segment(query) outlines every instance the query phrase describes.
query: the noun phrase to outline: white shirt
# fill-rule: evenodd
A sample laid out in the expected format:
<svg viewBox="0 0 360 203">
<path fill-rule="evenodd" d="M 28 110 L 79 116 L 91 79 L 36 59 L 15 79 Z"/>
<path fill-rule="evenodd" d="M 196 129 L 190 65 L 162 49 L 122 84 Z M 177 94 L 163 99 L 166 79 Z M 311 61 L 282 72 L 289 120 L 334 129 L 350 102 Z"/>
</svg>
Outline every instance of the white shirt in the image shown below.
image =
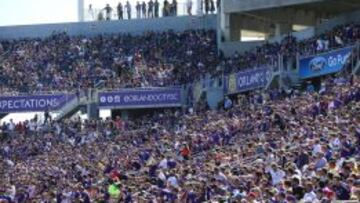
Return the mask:
<svg viewBox="0 0 360 203">
<path fill-rule="evenodd" d="M 272 185 L 276 185 L 278 184 L 282 181 L 285 176 L 286 175 L 284 171 L 277 169 L 279 170 L 275 171 L 272 169 L 270 169 L 269 172 L 272 178 Z"/>
<path fill-rule="evenodd" d="M 316 153 L 322 152 L 322 149 L 320 144 L 316 144 L 313 148 L 313 152 L 312 150 L 313 155 L 318 154 Z"/>
<path fill-rule="evenodd" d="M 174 187 L 178 187 L 178 182 L 176 177 L 174 176 L 172 176 L 168 178 L 167 183 Z"/>
<path fill-rule="evenodd" d="M 88 11 L 89 20 L 94 20 L 95 18 L 95 14 L 93 9 L 91 8 L 89 8 Z"/>
<path fill-rule="evenodd" d="M 316 43 L 317 43 L 317 51 L 322 51 L 324 49 L 324 45 L 322 40 L 320 39 L 318 39 Z"/>
<path fill-rule="evenodd" d="M 343 45 L 343 42 L 341 38 L 337 36 L 335 36 L 335 40 L 338 45 Z"/>
<path fill-rule="evenodd" d="M 324 49 L 324 50 L 328 50 L 329 48 L 329 40 L 325 40 L 323 41 Z"/>
<path fill-rule="evenodd" d="M 166 180 L 166 176 L 165 175 L 161 170 L 158 175 L 158 178 L 164 181 Z"/>
<path fill-rule="evenodd" d="M 37 127 L 36 122 L 32 121 L 31 122 L 30 120 L 29 127 L 30 131 L 35 131 L 36 129 L 36 125 Z"/>
<path fill-rule="evenodd" d="M 10 131 L 13 131 L 15 128 L 15 124 L 12 122 L 10 122 L 9 125 L 9 127 L 8 127 Z"/>
<path fill-rule="evenodd" d="M 167 169 L 168 167 L 168 161 L 165 157 L 159 164 L 159 167 L 163 169 Z"/>
<path fill-rule="evenodd" d="M 215 177 L 216 180 L 223 181 L 223 182 L 227 181 L 227 177 L 221 172 L 219 172 Z"/>
<path fill-rule="evenodd" d="M 303 198 L 303 202 L 317 202 L 320 200 L 318 200 L 316 195 L 315 192 L 311 191 L 311 192 L 305 194 Z"/>
<path fill-rule="evenodd" d="M 336 138 L 332 140 L 330 144 L 331 148 L 334 149 L 338 149 L 340 147 L 341 143 L 339 138 Z"/>
<path fill-rule="evenodd" d="M 13 200 L 14 200 L 16 193 L 16 188 L 13 184 L 11 187 L 7 189 L 7 195 Z"/>
</svg>

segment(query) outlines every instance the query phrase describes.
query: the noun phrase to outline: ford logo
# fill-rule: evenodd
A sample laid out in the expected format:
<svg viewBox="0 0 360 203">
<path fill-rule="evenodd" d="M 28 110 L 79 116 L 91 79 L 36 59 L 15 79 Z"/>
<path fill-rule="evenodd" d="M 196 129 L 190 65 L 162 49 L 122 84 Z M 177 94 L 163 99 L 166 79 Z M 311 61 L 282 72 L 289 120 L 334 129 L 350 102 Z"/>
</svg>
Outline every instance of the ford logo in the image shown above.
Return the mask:
<svg viewBox="0 0 360 203">
<path fill-rule="evenodd" d="M 326 59 L 323 57 L 315 57 L 317 58 L 312 59 L 309 64 L 310 67 L 312 71 L 321 71 L 326 65 Z"/>
</svg>

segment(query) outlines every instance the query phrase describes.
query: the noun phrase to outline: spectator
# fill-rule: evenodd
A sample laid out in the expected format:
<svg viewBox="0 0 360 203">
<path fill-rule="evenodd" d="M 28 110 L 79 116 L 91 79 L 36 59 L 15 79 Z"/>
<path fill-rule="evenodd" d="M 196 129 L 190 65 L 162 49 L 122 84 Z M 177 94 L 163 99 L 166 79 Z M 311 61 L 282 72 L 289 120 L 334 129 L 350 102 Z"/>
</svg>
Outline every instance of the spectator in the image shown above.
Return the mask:
<svg viewBox="0 0 360 203">
<path fill-rule="evenodd" d="M 163 7 L 163 17 L 165 17 L 169 16 L 170 5 L 168 1 L 169 0 L 164 0 Z"/>
<path fill-rule="evenodd" d="M 232 108 L 233 104 L 231 99 L 229 97 L 225 97 L 224 107 L 226 110 Z"/>
<path fill-rule="evenodd" d="M 190 16 L 192 16 L 192 11 L 193 1 L 191 0 L 187 0 L 186 6 L 187 8 L 187 14 Z"/>
<path fill-rule="evenodd" d="M 338 46 L 343 46 L 344 44 L 340 36 L 335 35 L 335 41 Z"/>
<path fill-rule="evenodd" d="M 146 10 L 146 4 L 144 0 L 141 6 L 142 12 L 142 18 L 147 18 L 146 13 L 147 13 Z"/>
<path fill-rule="evenodd" d="M 129 1 L 127 1 L 125 6 L 127 11 L 127 16 L 130 21 L 131 18 L 131 3 L 130 5 Z"/>
<path fill-rule="evenodd" d="M 150 0 L 148 3 L 148 18 L 154 18 L 154 4 L 153 0 Z"/>
<path fill-rule="evenodd" d="M 155 0 L 154 5 L 154 10 L 155 18 L 158 18 L 159 16 L 159 8 L 160 8 L 158 0 Z"/>
<path fill-rule="evenodd" d="M 171 4 L 171 10 L 170 8 L 171 12 L 172 17 L 173 16 L 177 16 L 177 1 L 175 0 L 173 0 Z"/>
<path fill-rule="evenodd" d="M 119 20 L 123 20 L 123 7 L 121 2 L 119 2 L 117 8 L 117 12 L 118 18 Z"/>
<path fill-rule="evenodd" d="M 214 0 L 210 0 L 210 10 L 211 14 L 214 14 L 215 10 L 215 5 Z"/>
<path fill-rule="evenodd" d="M 51 122 L 51 118 L 50 114 L 49 109 L 46 109 L 44 113 L 44 124 L 48 124 L 46 123 Z"/>
<path fill-rule="evenodd" d="M 92 4 L 89 4 L 88 13 L 89 19 L 90 21 L 94 21 L 95 19 L 95 15 L 94 11 L 92 7 Z"/>
<path fill-rule="evenodd" d="M 111 8 L 109 4 L 108 3 L 104 9 L 106 13 L 106 20 L 111 20 L 111 14 L 113 9 Z"/>
<path fill-rule="evenodd" d="M 137 19 L 140 19 L 141 17 L 141 5 L 139 1 L 137 1 L 136 8 L 136 13 Z"/>
<path fill-rule="evenodd" d="M 209 14 L 210 9 L 210 5 L 209 1 L 211 0 L 204 0 L 204 5 L 205 3 L 204 7 L 205 9 L 205 13 L 206 15 Z"/>
<path fill-rule="evenodd" d="M 98 15 L 98 21 L 103 21 L 104 19 L 103 13 L 101 10 Z"/>
</svg>

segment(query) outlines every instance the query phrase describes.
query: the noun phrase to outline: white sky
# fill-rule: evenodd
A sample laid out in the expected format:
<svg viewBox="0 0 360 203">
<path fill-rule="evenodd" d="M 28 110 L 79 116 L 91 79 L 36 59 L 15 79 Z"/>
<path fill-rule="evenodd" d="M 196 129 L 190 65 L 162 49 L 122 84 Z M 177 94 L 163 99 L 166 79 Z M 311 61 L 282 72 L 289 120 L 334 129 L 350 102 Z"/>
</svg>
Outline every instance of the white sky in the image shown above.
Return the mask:
<svg viewBox="0 0 360 203">
<path fill-rule="evenodd" d="M 69 22 L 73 22 L 77 20 L 77 0 L 0 0 L 0 25 L 12 25 L 35 24 L 46 23 Z"/>
<path fill-rule="evenodd" d="M 34 24 L 49 23 L 76 22 L 78 17 L 77 13 L 78 11 L 77 4 L 77 0 L 0 0 L 0 26 L 9 25 L 17 25 Z M 120 1 L 124 4 L 126 0 L 84 0 L 84 5 L 86 11 L 87 9 L 89 4 L 93 4 L 94 9 L 100 8 L 104 8 L 107 2 L 114 8 L 117 4 Z M 188 0 L 178 0 L 178 10 L 179 14 L 185 13 L 185 2 Z M 193 0 L 193 13 L 195 13 L 196 0 Z M 137 0 L 130 0 L 131 5 L 136 5 Z M 161 7 L 163 0 L 159 0 Z M 149 0 L 145 0 L 146 2 Z"/>
</svg>

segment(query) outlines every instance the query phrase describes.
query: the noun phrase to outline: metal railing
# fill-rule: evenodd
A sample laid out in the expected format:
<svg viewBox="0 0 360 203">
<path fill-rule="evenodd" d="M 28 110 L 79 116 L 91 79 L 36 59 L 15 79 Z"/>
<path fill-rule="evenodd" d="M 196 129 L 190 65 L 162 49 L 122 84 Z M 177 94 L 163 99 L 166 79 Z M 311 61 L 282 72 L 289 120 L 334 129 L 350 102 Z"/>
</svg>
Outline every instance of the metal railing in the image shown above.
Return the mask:
<svg viewBox="0 0 360 203">
<path fill-rule="evenodd" d="M 75 98 L 67 103 L 67 104 L 57 112 L 60 113 L 53 119 L 55 120 L 60 120 L 69 113 L 78 107 L 79 105 L 86 104 L 87 100 L 85 97 L 78 97 L 80 98 Z"/>
<path fill-rule="evenodd" d="M 148 86 L 150 87 L 142 87 L 126 88 L 109 88 L 97 89 L 97 91 L 102 91 L 100 92 L 107 91 L 125 91 L 142 90 L 160 90 L 172 88 L 181 88 L 181 86 L 174 86 L 158 87 L 152 87 Z"/>
<path fill-rule="evenodd" d="M 73 91 L 65 91 L 56 90 L 52 91 L 40 91 L 22 92 L 13 91 L 7 92 L 1 92 L 0 95 L 3 96 L 25 96 L 42 95 L 46 95 L 63 94 L 74 94 L 77 92 Z"/>
</svg>

